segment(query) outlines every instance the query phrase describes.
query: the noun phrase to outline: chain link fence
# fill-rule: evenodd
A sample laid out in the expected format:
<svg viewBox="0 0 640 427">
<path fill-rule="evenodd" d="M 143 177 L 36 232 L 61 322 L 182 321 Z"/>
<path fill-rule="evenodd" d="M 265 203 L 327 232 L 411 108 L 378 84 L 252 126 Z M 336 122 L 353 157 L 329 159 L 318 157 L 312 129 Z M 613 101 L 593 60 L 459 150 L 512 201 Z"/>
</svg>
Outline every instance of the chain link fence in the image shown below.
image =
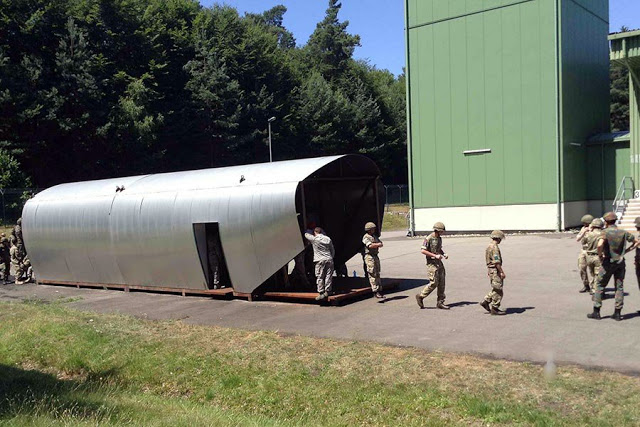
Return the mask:
<svg viewBox="0 0 640 427">
<path fill-rule="evenodd" d="M 385 185 L 386 202 L 386 206 L 387 210 L 390 205 L 409 204 L 409 192 L 408 185 Z"/>
<path fill-rule="evenodd" d="M 0 188 L 1 216 L 2 226 L 14 225 L 17 219 L 21 216 L 23 207 L 27 200 L 34 196 L 34 195 L 41 190 L 34 188 Z"/>
</svg>

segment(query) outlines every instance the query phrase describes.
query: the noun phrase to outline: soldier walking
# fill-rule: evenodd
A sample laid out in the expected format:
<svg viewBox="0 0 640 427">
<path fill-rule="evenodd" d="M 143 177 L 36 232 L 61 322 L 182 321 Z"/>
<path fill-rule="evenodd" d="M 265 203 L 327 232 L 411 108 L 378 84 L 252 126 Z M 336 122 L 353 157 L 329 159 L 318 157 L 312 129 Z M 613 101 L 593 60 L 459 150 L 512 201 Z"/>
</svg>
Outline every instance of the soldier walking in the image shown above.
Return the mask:
<svg viewBox="0 0 640 427">
<path fill-rule="evenodd" d="M 421 249 L 421 253 L 426 256 L 427 271 L 427 275 L 429 282 L 421 292 L 415 296 L 419 307 L 424 309 L 423 299 L 427 297 L 434 289 L 437 289 L 437 308 L 447 310 L 451 308 L 444 304 L 446 296 L 445 293 L 445 285 L 446 273 L 442 259 L 448 259 L 448 255 L 443 251 L 441 235 L 446 231 L 445 226 L 442 222 L 436 222 L 433 227 L 433 232 L 423 242 Z"/>
<path fill-rule="evenodd" d="M 500 305 L 503 298 L 503 286 L 506 275 L 502 267 L 503 261 L 499 245 L 505 238 L 504 233 L 500 230 L 494 230 L 490 236 L 492 240 L 491 244 L 486 248 L 485 255 L 486 263 L 488 271 L 488 275 L 492 289 L 484 298 L 484 300 L 479 303 L 482 307 L 493 315 L 506 315 L 505 311 L 500 310 Z"/>
<path fill-rule="evenodd" d="M 597 276 L 595 293 L 593 298 L 594 302 L 593 312 L 587 315 L 588 318 L 599 320 L 601 319 L 600 312 L 602 301 L 603 291 L 612 275 L 614 276 L 615 284 L 615 310 L 612 318 L 618 321 L 622 320 L 621 311 L 624 304 L 624 290 L 623 285 L 625 273 L 625 261 L 624 256 L 626 252 L 635 249 L 640 242 L 632 234 L 620 229 L 616 225 L 617 217 L 614 212 L 608 212 L 603 218 L 606 224 L 606 228 L 597 245 L 598 254 L 601 260 L 602 264 Z M 627 242 L 632 243 L 628 249 L 625 248 Z"/>
<path fill-rule="evenodd" d="M 582 243 L 586 251 L 586 255 L 587 269 L 590 276 L 589 286 L 591 296 L 595 293 L 596 282 L 598 273 L 602 265 L 598 253 L 597 246 L 599 241 L 603 236 L 604 220 L 597 218 L 590 223 L 591 230 L 583 238 Z"/>
<path fill-rule="evenodd" d="M 594 218 L 592 215 L 586 214 L 581 219 L 582 227 L 576 238 L 576 241 L 581 243 L 582 247 L 578 259 L 578 266 L 581 279 L 583 286 L 579 292 L 582 293 L 590 291 L 590 281 L 587 272 L 587 256 L 585 244 L 583 241 L 583 239 L 587 233 L 591 230 L 590 225 Z"/>
<path fill-rule="evenodd" d="M 379 239 L 376 234 L 377 225 L 372 222 L 365 223 L 365 233 L 362 240 L 364 247 L 364 261 L 370 284 L 373 292 L 376 298 L 384 298 L 382 293 L 380 273 L 381 269 L 380 261 L 378 255 L 379 249 L 384 245 Z"/>
<path fill-rule="evenodd" d="M 318 301 L 328 298 L 332 290 L 332 284 L 334 269 L 334 263 L 333 259 L 335 254 L 334 247 L 331 238 L 324 234 L 323 228 L 315 227 L 312 234 L 306 232 L 305 237 L 311 244 L 313 248 L 313 260 L 315 264 L 315 271 L 318 295 L 315 299 Z"/>
</svg>

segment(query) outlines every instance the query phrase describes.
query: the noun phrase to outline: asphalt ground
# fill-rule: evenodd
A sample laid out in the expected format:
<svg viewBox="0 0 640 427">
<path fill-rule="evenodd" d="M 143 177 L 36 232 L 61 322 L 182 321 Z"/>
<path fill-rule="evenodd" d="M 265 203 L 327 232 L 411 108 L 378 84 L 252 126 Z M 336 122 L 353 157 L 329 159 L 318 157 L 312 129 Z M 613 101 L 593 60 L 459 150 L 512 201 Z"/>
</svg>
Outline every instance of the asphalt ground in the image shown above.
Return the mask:
<svg viewBox="0 0 640 427">
<path fill-rule="evenodd" d="M 0 285 L 0 301 L 18 301 L 30 298 L 49 301 L 64 299 L 72 308 L 105 313 L 121 313 L 149 319 L 178 319 L 188 323 L 280 332 L 341 339 L 374 341 L 392 345 L 411 346 L 434 351 L 459 352 L 521 361 L 567 363 L 640 374 L 640 293 L 633 268 L 633 254 L 627 254 L 627 275 L 624 320 L 619 323 L 609 318 L 614 309 L 612 282 L 608 287 L 608 297 L 603 303 L 602 320 L 596 321 L 585 317 L 593 309 L 590 295 L 578 293 L 581 286 L 577 266 L 578 245 L 572 233 L 509 236 L 501 245 L 506 279 L 502 308 L 507 311 L 507 316 L 491 316 L 477 304 L 490 289 L 484 261 L 484 251 L 489 242 L 489 237 L 445 236 L 443 246 L 450 257 L 445 263 L 447 272 L 446 301 L 453 309 L 447 311 L 435 309 L 435 292 L 425 300 L 425 309 L 419 310 L 414 296 L 423 287 L 426 270 L 424 258 L 419 252 L 422 239 L 402 237 L 404 233 L 390 233 L 383 237 L 385 244 L 380 253 L 383 277 L 402 279 L 400 287 L 389 294 L 383 302 L 370 298 L 339 307 L 259 301 L 224 300 L 161 294 L 31 285 Z M 358 255 L 347 264 L 349 271 L 362 275 L 362 261 Z"/>
</svg>

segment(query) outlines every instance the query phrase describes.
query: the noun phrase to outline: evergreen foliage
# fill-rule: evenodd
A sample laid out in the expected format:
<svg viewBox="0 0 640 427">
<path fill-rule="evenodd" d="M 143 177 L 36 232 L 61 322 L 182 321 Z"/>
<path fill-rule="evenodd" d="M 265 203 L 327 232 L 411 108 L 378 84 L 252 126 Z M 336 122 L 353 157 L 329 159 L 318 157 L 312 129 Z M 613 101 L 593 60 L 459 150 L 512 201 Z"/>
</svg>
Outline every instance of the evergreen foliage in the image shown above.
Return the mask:
<svg viewBox="0 0 640 427">
<path fill-rule="evenodd" d="M 260 14 L 241 15 L 229 6 L 203 7 L 195 0 L 0 0 L 0 148 L 0 159 L 11 158 L 39 188 L 62 182 L 268 161 L 267 118 L 278 117 L 272 125 L 275 160 L 344 153 L 364 153 L 379 162 L 386 182 L 406 183 L 405 79 L 353 59 L 353 52 L 361 40 L 348 32 L 348 22 L 339 21 L 340 1 L 328 0 L 328 10 L 305 46 L 297 46 L 294 36 L 282 25 L 286 7 L 277 6 Z"/>
</svg>

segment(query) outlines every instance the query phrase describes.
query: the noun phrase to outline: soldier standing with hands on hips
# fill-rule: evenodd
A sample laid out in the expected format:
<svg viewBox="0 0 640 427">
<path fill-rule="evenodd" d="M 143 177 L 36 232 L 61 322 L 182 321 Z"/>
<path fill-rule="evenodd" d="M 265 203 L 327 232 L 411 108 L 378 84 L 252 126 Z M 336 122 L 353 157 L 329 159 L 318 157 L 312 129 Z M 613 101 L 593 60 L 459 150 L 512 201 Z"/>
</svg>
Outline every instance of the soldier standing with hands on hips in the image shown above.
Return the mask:
<svg viewBox="0 0 640 427">
<path fill-rule="evenodd" d="M 427 297 L 433 290 L 437 288 L 437 308 L 447 310 L 451 308 L 444 304 L 446 296 L 445 293 L 445 283 L 446 273 L 442 259 L 448 259 L 448 255 L 442 250 L 442 241 L 441 236 L 445 231 L 445 225 L 441 222 L 436 222 L 433 227 L 433 233 L 428 236 L 423 242 L 421 249 L 421 253 L 426 256 L 428 283 L 420 294 L 415 295 L 419 307 L 424 309 L 423 299 Z"/>
<path fill-rule="evenodd" d="M 637 238 L 627 231 L 620 229 L 616 226 L 617 217 L 614 212 L 608 212 L 603 218 L 606 224 L 606 228 L 597 245 L 598 254 L 602 262 L 602 266 L 598 273 L 593 301 L 593 312 L 587 315 L 588 318 L 599 320 L 601 319 L 600 312 L 604 290 L 612 275 L 614 276 L 615 286 L 615 310 L 612 318 L 617 321 L 622 320 L 621 310 L 624 304 L 624 290 L 623 285 L 625 274 L 625 261 L 624 256 L 626 252 L 636 249 L 640 243 Z M 632 243 L 627 249 L 626 242 Z"/>
</svg>

